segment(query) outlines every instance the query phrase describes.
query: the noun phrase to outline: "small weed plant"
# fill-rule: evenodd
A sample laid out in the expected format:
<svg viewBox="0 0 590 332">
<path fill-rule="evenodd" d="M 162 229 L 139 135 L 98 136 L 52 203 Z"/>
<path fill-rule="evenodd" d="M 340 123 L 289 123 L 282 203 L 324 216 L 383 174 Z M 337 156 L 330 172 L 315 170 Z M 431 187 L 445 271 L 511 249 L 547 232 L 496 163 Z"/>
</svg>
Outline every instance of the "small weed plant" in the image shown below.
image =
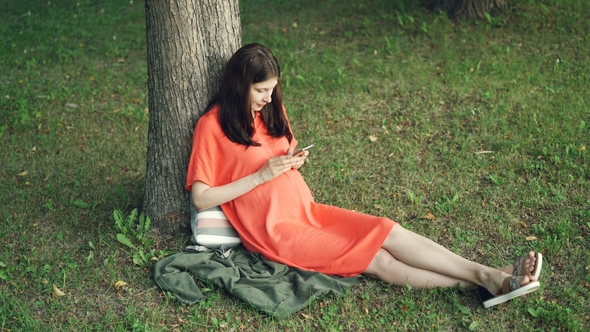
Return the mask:
<svg viewBox="0 0 590 332">
<path fill-rule="evenodd" d="M 116 237 L 119 243 L 123 244 L 131 250 L 130 254 L 134 263 L 139 266 L 144 267 L 149 266 L 151 261 L 157 260 L 164 253 L 151 248 L 155 240 L 149 236 L 151 221 L 144 213 L 138 214 L 137 208 L 132 210 L 128 216 L 124 217 L 121 211 L 117 209 L 114 212 L 115 227 L 117 232 Z"/>
</svg>

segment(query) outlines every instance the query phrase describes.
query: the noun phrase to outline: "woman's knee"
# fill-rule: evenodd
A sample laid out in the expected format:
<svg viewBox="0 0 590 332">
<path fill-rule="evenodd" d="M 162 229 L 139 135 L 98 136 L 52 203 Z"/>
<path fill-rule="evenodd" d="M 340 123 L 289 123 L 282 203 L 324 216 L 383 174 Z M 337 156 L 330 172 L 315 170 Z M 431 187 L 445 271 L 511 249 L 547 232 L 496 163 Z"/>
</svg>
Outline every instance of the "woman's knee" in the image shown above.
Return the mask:
<svg viewBox="0 0 590 332">
<path fill-rule="evenodd" d="M 388 269 L 390 269 L 397 261 L 386 249 L 381 248 L 377 252 L 374 257 L 369 266 L 363 273 L 364 274 L 370 275 L 374 277 L 380 277 L 383 273 L 387 273 Z"/>
</svg>

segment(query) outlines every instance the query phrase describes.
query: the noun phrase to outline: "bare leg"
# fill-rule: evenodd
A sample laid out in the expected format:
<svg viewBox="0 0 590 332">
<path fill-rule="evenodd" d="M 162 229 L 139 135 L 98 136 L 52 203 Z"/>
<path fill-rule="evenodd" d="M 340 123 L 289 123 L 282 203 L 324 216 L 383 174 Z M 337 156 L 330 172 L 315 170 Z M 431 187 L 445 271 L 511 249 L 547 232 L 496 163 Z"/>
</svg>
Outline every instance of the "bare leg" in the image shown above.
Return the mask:
<svg viewBox="0 0 590 332">
<path fill-rule="evenodd" d="M 417 268 L 406 264 L 396 259 L 385 249 L 380 249 L 364 274 L 372 276 L 391 284 L 400 285 L 409 285 L 415 288 L 455 287 L 460 286 L 466 288 L 472 288 L 476 285 L 471 283 L 434 272 Z"/>
<path fill-rule="evenodd" d="M 382 246 L 395 259 L 417 270 L 404 270 L 398 271 L 386 266 L 395 262 L 383 256 L 382 250 L 377 254 L 365 273 L 376 276 L 383 280 L 397 284 L 414 283 L 408 277 L 417 278 L 416 287 L 429 287 L 428 283 L 420 282 L 438 275 L 449 278 L 445 282 L 443 278 L 433 279 L 433 283 L 442 285 L 449 282 L 462 283 L 468 286 L 472 284 L 484 286 L 493 294 L 500 293 L 503 280 L 510 275 L 509 273 L 482 265 L 468 260 L 453 253 L 445 248 L 422 236 L 405 229 L 397 224 L 392 230 Z M 522 281 L 523 285 L 534 279 L 526 276 Z M 408 271 L 412 271 L 412 275 L 407 275 Z M 436 273 L 434 275 L 425 272 Z M 388 276 L 391 272 L 393 276 Z"/>
</svg>

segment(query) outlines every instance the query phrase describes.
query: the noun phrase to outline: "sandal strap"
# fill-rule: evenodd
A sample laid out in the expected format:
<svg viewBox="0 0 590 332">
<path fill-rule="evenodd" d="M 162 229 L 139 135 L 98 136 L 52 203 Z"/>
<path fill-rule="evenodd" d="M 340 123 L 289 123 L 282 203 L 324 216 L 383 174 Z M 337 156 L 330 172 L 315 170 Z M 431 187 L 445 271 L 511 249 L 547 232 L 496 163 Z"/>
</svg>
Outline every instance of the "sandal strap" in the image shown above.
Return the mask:
<svg viewBox="0 0 590 332">
<path fill-rule="evenodd" d="M 527 257 L 521 257 L 516 261 L 514 262 L 513 267 L 512 275 L 515 276 L 522 276 L 522 265 L 523 265 L 526 258 Z"/>
<path fill-rule="evenodd" d="M 510 276 L 510 291 L 511 291 L 515 290 L 521 287 L 521 282 L 523 278 L 524 277 L 516 277 L 512 276 L 511 278 Z"/>
<path fill-rule="evenodd" d="M 521 287 L 521 282 L 523 278 L 524 277 L 518 276 L 513 276 L 509 277 L 506 277 L 503 282 L 502 289 L 502 294 L 506 294 L 517 289 Z"/>
<path fill-rule="evenodd" d="M 512 276 L 510 277 L 506 277 L 502 283 L 502 294 L 507 294 L 515 290 L 520 288 L 520 281 L 521 283 L 523 277 L 520 277 Z"/>
</svg>

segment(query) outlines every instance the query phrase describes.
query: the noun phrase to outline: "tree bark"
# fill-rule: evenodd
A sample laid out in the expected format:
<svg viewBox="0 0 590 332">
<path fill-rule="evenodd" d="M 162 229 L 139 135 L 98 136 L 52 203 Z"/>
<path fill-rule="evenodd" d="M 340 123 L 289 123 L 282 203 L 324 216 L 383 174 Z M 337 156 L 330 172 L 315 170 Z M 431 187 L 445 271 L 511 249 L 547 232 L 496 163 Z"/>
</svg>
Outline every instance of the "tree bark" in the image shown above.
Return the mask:
<svg viewBox="0 0 590 332">
<path fill-rule="evenodd" d="M 220 83 L 226 61 L 241 46 L 241 30 L 238 0 L 145 0 L 147 39 L 148 89 L 149 121 L 145 187 L 143 210 L 152 220 L 152 227 L 162 234 L 172 235 L 189 229 L 189 192 L 184 189 L 191 148 L 192 135 L 196 122 Z"/>
<path fill-rule="evenodd" d="M 447 12 L 450 16 L 460 18 L 476 18 L 474 17 L 484 18 L 485 13 L 490 13 L 493 11 L 502 9 L 506 6 L 505 0 L 433 0 L 429 6 L 431 10 L 437 11 L 442 10 Z"/>
</svg>

